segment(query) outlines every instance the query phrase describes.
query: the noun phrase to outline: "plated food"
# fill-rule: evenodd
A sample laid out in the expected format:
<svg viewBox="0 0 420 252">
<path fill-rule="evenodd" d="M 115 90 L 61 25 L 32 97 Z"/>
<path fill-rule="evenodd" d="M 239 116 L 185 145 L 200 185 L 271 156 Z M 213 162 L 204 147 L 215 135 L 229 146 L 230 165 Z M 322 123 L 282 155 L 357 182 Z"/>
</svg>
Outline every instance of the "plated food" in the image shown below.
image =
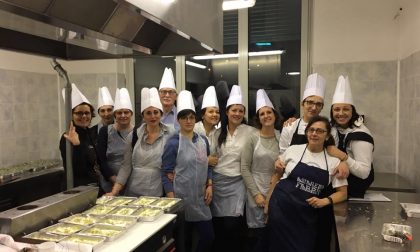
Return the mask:
<svg viewBox="0 0 420 252">
<path fill-rule="evenodd" d="M 74 234 L 70 236 L 69 236 L 62 240 L 62 242 L 68 242 L 80 244 L 87 244 L 93 246 L 97 246 L 105 241 L 106 239 L 105 237 L 97 236 L 90 236 L 78 234 Z"/>
<path fill-rule="evenodd" d="M 140 219 L 138 220 L 147 221 L 153 221 L 160 217 L 163 213 L 163 212 L 161 209 L 145 207 L 146 208 L 142 208 L 134 212 L 132 215 L 137 217 Z"/>
<path fill-rule="evenodd" d="M 124 230 L 124 228 L 116 226 L 97 224 L 96 224 L 91 227 L 81 231 L 79 234 L 81 234 L 93 236 L 102 236 L 107 238 L 111 240 L 115 238 L 121 234 Z"/>
<path fill-rule="evenodd" d="M 102 196 L 96 200 L 96 204 L 105 204 L 110 201 L 114 199 L 116 197 L 112 196 L 104 196 L 106 195 Z"/>
<path fill-rule="evenodd" d="M 68 236 L 55 234 L 50 234 L 37 231 L 38 232 L 34 232 L 23 237 L 24 238 L 34 239 L 39 240 L 46 241 L 57 242 L 67 237 Z"/>
<path fill-rule="evenodd" d="M 97 205 L 93 207 L 84 212 L 84 214 L 104 215 L 112 211 L 112 210 L 116 208 L 113 206 L 101 205 Z"/>
<path fill-rule="evenodd" d="M 131 202 L 130 201 L 130 205 L 141 206 L 147 206 L 159 199 L 158 197 L 152 197 L 142 196 L 137 199 Z"/>
<path fill-rule="evenodd" d="M 97 223 L 99 221 L 100 217 L 96 217 L 91 215 L 79 214 L 77 214 L 60 220 L 60 222 L 75 224 L 77 224 L 87 226 Z"/>
<path fill-rule="evenodd" d="M 109 213 L 112 215 L 129 216 L 133 214 L 138 208 L 134 207 L 125 206 L 121 206 L 114 209 L 114 210 Z"/>
<path fill-rule="evenodd" d="M 163 209 L 167 209 L 173 206 L 178 202 L 181 200 L 177 198 L 160 198 L 160 199 L 155 201 L 150 204 L 150 206 L 157 207 Z"/>
<path fill-rule="evenodd" d="M 114 216 L 107 216 L 101 219 L 98 223 L 99 224 L 103 224 L 117 226 L 127 228 L 136 223 L 136 219 L 135 217 L 125 216 L 118 216 L 112 215 Z"/>
<path fill-rule="evenodd" d="M 115 206 L 119 206 L 126 205 L 131 202 L 135 200 L 137 198 L 127 197 L 115 197 L 111 200 L 106 202 L 106 205 Z"/>
<path fill-rule="evenodd" d="M 43 232 L 44 232 L 52 234 L 65 235 L 70 235 L 79 231 L 85 228 L 85 226 L 73 224 L 65 223 L 59 223 L 40 230 Z"/>
</svg>

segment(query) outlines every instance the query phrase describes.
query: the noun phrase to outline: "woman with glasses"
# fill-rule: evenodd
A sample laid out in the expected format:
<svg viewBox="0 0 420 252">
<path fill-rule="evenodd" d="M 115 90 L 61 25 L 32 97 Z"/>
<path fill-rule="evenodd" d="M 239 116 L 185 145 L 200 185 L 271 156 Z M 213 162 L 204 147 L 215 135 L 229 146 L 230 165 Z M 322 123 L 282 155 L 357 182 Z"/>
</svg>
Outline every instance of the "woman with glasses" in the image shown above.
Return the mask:
<svg viewBox="0 0 420 252">
<path fill-rule="evenodd" d="M 263 233 L 265 226 L 265 218 L 263 210 L 267 203 L 266 199 L 270 184 L 270 180 L 274 172 L 274 163 L 277 158 L 279 151 L 278 141 L 281 134 L 274 127 L 275 123 L 278 119 L 278 115 L 264 89 L 257 90 L 256 105 L 257 116 L 255 121 L 256 125 L 259 130 L 249 136 L 247 141 L 243 148 L 241 155 L 241 173 L 247 189 L 246 214 L 246 218 L 249 229 L 249 243 L 250 251 L 260 251 Z"/>
<path fill-rule="evenodd" d="M 212 222 L 212 217 L 209 205 L 212 200 L 212 169 L 209 167 L 207 157 L 209 153 L 209 148 L 207 138 L 194 132 L 194 127 L 196 120 L 196 116 L 194 104 L 191 93 L 185 90 L 179 93 L 177 119 L 180 126 L 179 132 L 170 137 L 165 145 L 162 157 L 162 180 L 165 191 L 167 197 L 175 197 L 183 199 L 185 208 L 185 237 L 191 237 L 194 229 L 198 235 L 198 242 L 196 248 L 192 248 L 192 239 L 186 239 L 186 251 L 211 251 L 211 247 L 214 237 Z M 168 179 L 173 176 L 173 180 Z"/>
<path fill-rule="evenodd" d="M 281 179 L 276 185 L 269 201 L 268 216 L 268 224 L 267 228 L 269 241 L 268 243 L 269 251 L 331 251 L 329 250 L 319 250 L 320 247 L 325 248 L 330 246 L 330 243 L 326 244 L 318 244 L 321 242 L 317 238 L 322 227 L 322 223 L 318 223 L 320 219 L 318 217 L 320 209 L 327 207 L 332 207 L 333 204 L 344 201 L 347 197 L 347 181 L 344 179 L 339 179 L 333 176 L 333 170 L 339 165 L 340 160 L 329 155 L 326 150 L 326 141 L 330 138 L 331 127 L 327 118 L 318 116 L 314 116 L 309 121 L 305 131 L 308 143 L 304 144 L 290 146 L 281 156 L 281 160 L 285 163 L 285 168 Z M 326 194 L 326 189 L 330 183 L 335 190 L 332 194 Z M 332 219 L 334 212 L 330 212 Z"/>
<path fill-rule="evenodd" d="M 330 154 L 346 162 L 349 167 L 350 173 L 348 179 L 348 195 L 351 197 L 363 198 L 366 191 L 374 180 L 373 159 L 374 141 L 372 135 L 367 127 L 363 123 L 363 117 L 359 116 L 354 105 L 349 81 L 347 77 L 340 76 L 338 80 L 334 95 L 330 112 L 331 120 L 331 124 L 333 127 L 332 134 L 335 138 L 336 143 L 338 147 L 332 146 L 328 149 Z"/>
<path fill-rule="evenodd" d="M 68 132 L 63 134 L 60 140 L 60 150 L 65 170 L 66 168 L 66 140 L 72 144 L 73 148 L 72 165 L 73 163 L 73 182 L 74 186 L 86 185 L 92 183 L 98 183 L 99 171 L 96 167 L 97 162 L 96 159 L 95 145 L 97 136 L 97 131 L 89 128 L 91 121 L 94 116 L 94 109 L 90 102 L 86 98 L 78 89 L 75 84 L 72 84 L 72 121 Z"/>
<path fill-rule="evenodd" d="M 137 129 L 133 132 L 132 149 L 125 152 L 123 163 L 118 173 L 111 195 L 118 195 L 121 190 L 125 187 L 125 195 L 137 197 L 140 196 L 154 196 L 161 197 L 163 194 L 163 190 L 161 176 L 162 154 L 167 140 L 173 133 L 172 128 L 160 122 L 162 114 L 162 106 L 160 102 L 158 92 L 156 88 L 143 88 L 141 91 L 141 112 L 144 123 Z"/>
<path fill-rule="evenodd" d="M 101 187 L 106 194 L 112 191 L 113 185 L 116 181 L 116 177 L 124 159 L 124 153 L 128 150 L 132 140 L 132 133 L 133 127 L 131 123 L 132 111 L 132 106 L 128 91 L 125 87 L 121 89 L 117 89 L 116 94 L 114 108 L 114 124 L 109 125 L 101 128 L 98 137 L 98 158 L 102 175 L 106 180 L 101 182 Z"/>
</svg>

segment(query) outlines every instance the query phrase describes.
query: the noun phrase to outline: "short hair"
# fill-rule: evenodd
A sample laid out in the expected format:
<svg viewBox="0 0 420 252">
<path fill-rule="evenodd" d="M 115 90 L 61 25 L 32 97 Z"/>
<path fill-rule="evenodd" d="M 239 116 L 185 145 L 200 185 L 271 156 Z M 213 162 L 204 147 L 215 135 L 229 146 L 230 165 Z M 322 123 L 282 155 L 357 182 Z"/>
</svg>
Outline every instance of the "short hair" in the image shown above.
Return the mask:
<svg viewBox="0 0 420 252">
<path fill-rule="evenodd" d="M 257 129 L 261 129 L 262 127 L 262 125 L 259 118 L 259 114 L 260 108 L 256 113 L 256 115 L 254 119 L 254 124 Z M 274 124 L 275 126 L 278 121 L 279 119 L 279 114 L 275 109 L 271 108 L 274 114 L 275 118 Z"/>
<path fill-rule="evenodd" d="M 194 114 L 192 115 L 196 116 L 196 114 L 194 110 L 188 109 L 186 109 L 181 111 L 177 114 L 177 118 L 178 120 L 181 119 L 185 118 L 191 114 Z"/>
<path fill-rule="evenodd" d="M 74 112 L 74 111 L 78 106 L 83 105 L 88 105 L 90 109 L 91 114 L 91 118 L 94 118 L 96 116 L 95 113 L 94 108 L 91 104 L 84 102 L 81 103 L 73 108 L 72 111 L 73 114 Z"/>
</svg>

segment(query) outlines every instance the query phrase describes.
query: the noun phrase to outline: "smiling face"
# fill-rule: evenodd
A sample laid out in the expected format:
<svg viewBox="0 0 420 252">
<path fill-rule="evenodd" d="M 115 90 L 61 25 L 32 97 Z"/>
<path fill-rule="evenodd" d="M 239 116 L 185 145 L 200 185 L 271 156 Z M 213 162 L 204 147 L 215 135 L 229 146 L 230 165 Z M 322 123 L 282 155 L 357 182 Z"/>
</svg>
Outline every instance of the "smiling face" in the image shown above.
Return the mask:
<svg viewBox="0 0 420 252">
<path fill-rule="evenodd" d="M 130 124 L 132 115 L 133 114 L 131 110 L 127 109 L 121 109 L 114 111 L 115 121 L 115 122 L 121 126 L 126 126 Z"/>
<path fill-rule="evenodd" d="M 343 128 L 347 128 L 349 126 L 349 122 L 352 117 L 353 110 L 351 104 L 338 103 L 333 105 L 332 106 L 332 116 L 335 121 L 339 126 Z"/>
<path fill-rule="evenodd" d="M 158 109 L 154 107 L 151 106 L 147 108 L 142 112 L 143 118 L 146 124 L 150 126 L 155 126 L 159 125 L 161 118 L 162 112 Z"/>
<path fill-rule="evenodd" d="M 245 112 L 245 108 L 243 105 L 239 104 L 233 104 L 235 105 L 231 105 L 226 112 L 226 116 L 227 114 L 229 124 L 233 126 L 238 126 L 242 123 L 244 116 Z"/>
<path fill-rule="evenodd" d="M 276 118 L 275 114 L 272 108 L 266 106 L 264 107 L 263 107 L 258 110 L 258 114 L 259 120 L 263 128 L 264 127 L 269 127 L 274 126 L 274 125 Z"/>
<path fill-rule="evenodd" d="M 92 113 L 91 108 L 89 105 L 85 104 L 82 104 L 75 107 L 72 112 L 72 119 L 75 125 L 82 128 L 86 128 L 89 127 L 90 124 L 92 119 Z"/>
<path fill-rule="evenodd" d="M 101 106 L 98 110 L 98 113 L 102 120 L 102 123 L 106 125 L 112 124 L 114 119 L 113 116 L 113 106 L 109 105 L 103 105 L 105 106 Z"/>
<path fill-rule="evenodd" d="M 208 107 L 204 109 L 205 111 L 202 117 L 203 121 L 204 122 L 209 124 L 213 126 L 218 124 L 218 123 L 220 119 L 220 115 L 219 108 L 215 107 Z"/>
<path fill-rule="evenodd" d="M 161 103 L 163 107 L 170 110 L 173 106 L 175 103 L 177 95 L 176 90 L 169 88 L 163 88 L 159 90 L 159 95 Z"/>
</svg>

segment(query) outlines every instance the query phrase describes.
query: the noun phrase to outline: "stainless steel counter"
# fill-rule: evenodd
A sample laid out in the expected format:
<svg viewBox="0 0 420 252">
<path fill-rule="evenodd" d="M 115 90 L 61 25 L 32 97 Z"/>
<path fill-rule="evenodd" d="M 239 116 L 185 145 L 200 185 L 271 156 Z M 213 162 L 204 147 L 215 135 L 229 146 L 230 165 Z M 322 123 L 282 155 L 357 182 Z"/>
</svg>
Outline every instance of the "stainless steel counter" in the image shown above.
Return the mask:
<svg viewBox="0 0 420 252">
<path fill-rule="evenodd" d="M 412 186 L 410 182 L 398 174 L 392 173 L 375 172 L 375 179 L 371 186 L 370 186 L 369 190 L 382 191 L 407 192 L 416 192 L 416 187 Z"/>
<path fill-rule="evenodd" d="M 337 204 L 334 209 L 341 252 L 397 251 L 401 252 L 414 251 L 420 251 L 420 218 L 407 218 L 399 203 L 420 203 L 420 194 L 415 193 L 393 192 L 383 191 L 382 193 L 393 202 L 369 202 L 359 203 L 350 201 Z M 413 241 L 406 244 L 402 244 L 385 241 L 382 237 L 381 232 L 383 223 L 393 223 L 413 226 Z"/>
</svg>

